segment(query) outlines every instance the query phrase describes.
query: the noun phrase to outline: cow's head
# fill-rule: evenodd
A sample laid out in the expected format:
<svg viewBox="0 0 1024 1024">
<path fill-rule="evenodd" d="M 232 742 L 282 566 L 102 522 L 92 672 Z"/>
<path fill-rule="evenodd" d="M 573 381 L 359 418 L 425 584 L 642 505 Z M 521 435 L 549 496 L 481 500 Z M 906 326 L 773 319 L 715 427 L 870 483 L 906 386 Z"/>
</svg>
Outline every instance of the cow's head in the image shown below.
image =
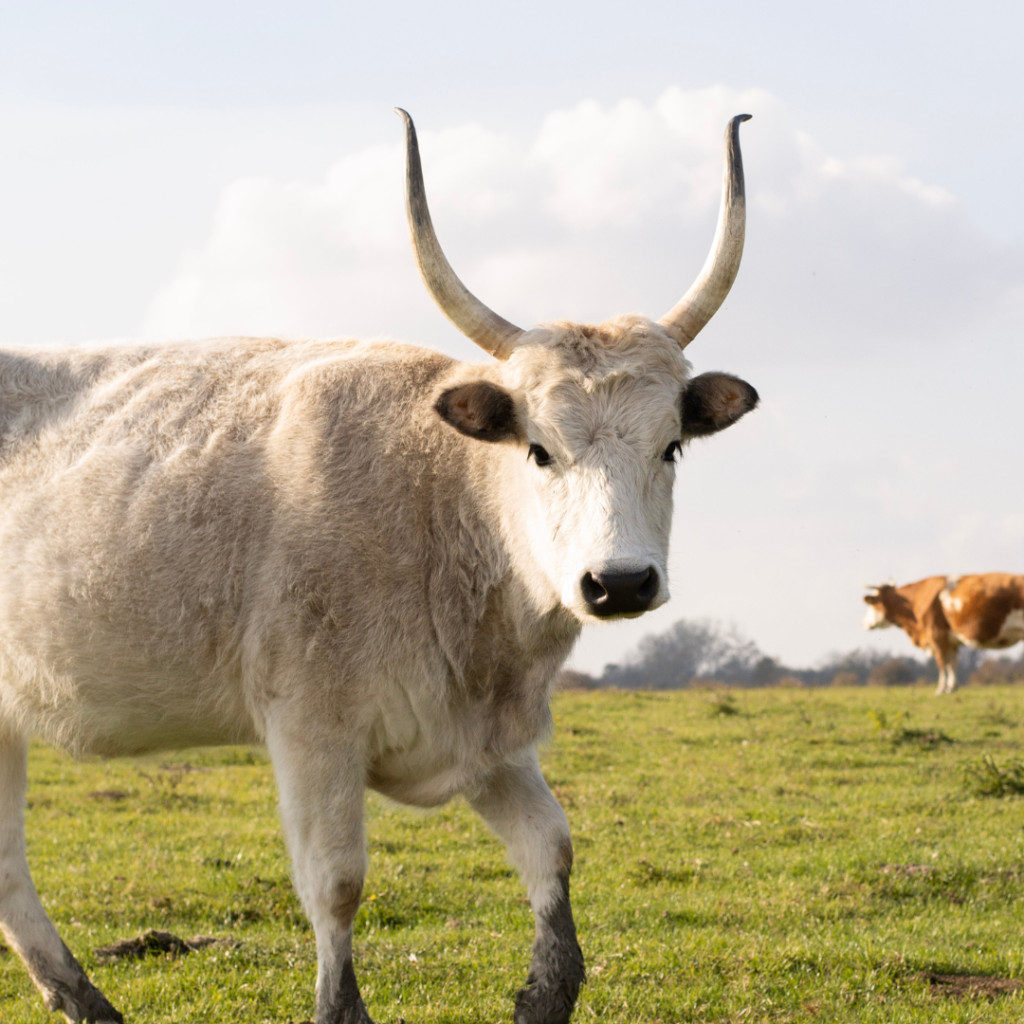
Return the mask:
<svg viewBox="0 0 1024 1024">
<path fill-rule="evenodd" d="M 726 135 L 726 171 L 721 212 L 713 248 L 698 279 L 677 305 L 656 322 L 640 316 L 621 317 L 596 326 L 554 322 L 524 331 L 494 313 L 467 290 L 447 262 L 434 233 L 426 203 L 415 132 L 409 116 L 401 111 L 407 125 L 408 211 L 414 246 L 423 277 L 443 312 L 467 336 L 499 360 L 488 366 L 462 366 L 437 397 L 435 408 L 444 421 L 468 437 L 493 445 L 501 456 L 495 474 L 510 542 L 538 567 L 549 591 L 581 620 L 635 616 L 661 605 L 668 599 L 667 556 L 675 465 L 687 441 L 729 427 L 757 404 L 757 391 L 741 379 L 718 372 L 693 377 L 683 351 L 721 305 L 736 275 L 743 247 L 745 202 L 737 128 L 746 115 L 733 118 Z"/>
<path fill-rule="evenodd" d="M 863 599 L 868 606 L 863 623 L 863 627 L 868 630 L 886 628 L 894 625 L 888 614 L 887 608 L 896 597 L 895 586 L 891 583 L 878 586 L 867 586 Z"/>
</svg>

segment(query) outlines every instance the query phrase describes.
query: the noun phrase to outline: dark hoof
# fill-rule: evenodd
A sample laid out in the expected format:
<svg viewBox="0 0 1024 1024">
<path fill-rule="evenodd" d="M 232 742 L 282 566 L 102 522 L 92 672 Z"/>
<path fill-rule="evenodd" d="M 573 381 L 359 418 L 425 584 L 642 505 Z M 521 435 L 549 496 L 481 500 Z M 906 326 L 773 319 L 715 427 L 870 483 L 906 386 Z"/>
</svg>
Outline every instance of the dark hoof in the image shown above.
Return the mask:
<svg viewBox="0 0 1024 1024">
<path fill-rule="evenodd" d="M 533 985 L 529 985 L 517 993 L 515 1001 L 514 1024 L 567 1024 L 572 1014 L 575 1005 L 578 988 L 574 991 L 568 986 L 553 990 Z"/>
<path fill-rule="evenodd" d="M 73 990 L 69 987 L 63 985 L 55 988 L 50 999 L 46 1000 L 49 1009 L 63 1012 L 69 1020 L 83 1024 L 124 1024 L 124 1019 L 121 1013 L 112 1006 L 102 993 L 83 976 Z"/>
<path fill-rule="evenodd" d="M 361 998 L 357 998 L 357 1002 L 342 1006 L 335 1005 L 331 1007 L 319 1008 L 316 1019 L 316 1024 L 375 1024 L 369 1014 Z"/>
</svg>

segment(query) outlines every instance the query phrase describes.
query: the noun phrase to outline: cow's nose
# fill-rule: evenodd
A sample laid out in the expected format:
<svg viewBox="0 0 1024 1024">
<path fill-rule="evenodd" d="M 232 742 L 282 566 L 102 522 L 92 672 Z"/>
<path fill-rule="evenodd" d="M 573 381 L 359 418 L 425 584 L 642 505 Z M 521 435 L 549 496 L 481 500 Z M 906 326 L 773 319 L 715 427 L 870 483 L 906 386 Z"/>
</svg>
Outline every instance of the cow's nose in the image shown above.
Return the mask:
<svg viewBox="0 0 1024 1024">
<path fill-rule="evenodd" d="M 645 569 L 629 572 L 585 573 L 581 581 L 582 594 L 590 612 L 596 616 L 605 617 L 620 615 L 635 615 L 647 611 L 657 595 L 659 587 L 658 573 L 652 565 Z"/>
</svg>

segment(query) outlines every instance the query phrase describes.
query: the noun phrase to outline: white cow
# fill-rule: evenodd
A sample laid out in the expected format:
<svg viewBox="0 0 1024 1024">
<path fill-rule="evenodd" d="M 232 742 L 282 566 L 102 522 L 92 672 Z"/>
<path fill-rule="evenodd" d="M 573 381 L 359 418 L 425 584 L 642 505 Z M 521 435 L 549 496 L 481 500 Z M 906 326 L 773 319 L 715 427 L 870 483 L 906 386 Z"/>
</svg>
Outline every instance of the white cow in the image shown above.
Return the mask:
<svg viewBox="0 0 1024 1024">
<path fill-rule="evenodd" d="M 585 972 L 568 899 L 572 849 L 567 820 L 539 771 L 536 744 L 550 729 L 550 684 L 585 622 L 640 614 L 667 601 L 666 561 L 676 457 L 689 438 L 723 429 L 756 405 L 755 389 L 725 373 L 692 377 L 682 350 L 717 310 L 734 279 L 742 249 L 744 206 L 737 117 L 727 132 L 726 184 L 716 239 L 705 268 L 685 298 L 659 321 L 629 315 L 595 327 L 560 322 L 521 332 L 474 298 L 454 275 L 437 244 L 426 208 L 414 128 L 407 123 L 410 225 L 424 278 L 443 310 L 464 333 L 498 358 L 485 365 L 464 365 L 431 351 L 396 344 L 232 339 L 185 345 L 3 354 L 0 371 L 0 923 L 50 1007 L 73 1021 L 120 1022 L 123 1017 L 88 980 L 39 903 L 26 863 L 23 817 L 28 739 L 35 734 L 76 754 L 122 755 L 195 744 L 264 743 L 273 762 L 296 887 L 315 931 L 318 956 L 316 1024 L 369 1024 L 352 965 L 352 928 L 365 876 L 363 805 L 366 786 L 406 803 L 432 807 L 462 792 L 502 839 L 525 882 L 537 923 L 532 963 L 514 1008 L 517 1024 L 555 1024 L 569 1019 Z"/>
</svg>

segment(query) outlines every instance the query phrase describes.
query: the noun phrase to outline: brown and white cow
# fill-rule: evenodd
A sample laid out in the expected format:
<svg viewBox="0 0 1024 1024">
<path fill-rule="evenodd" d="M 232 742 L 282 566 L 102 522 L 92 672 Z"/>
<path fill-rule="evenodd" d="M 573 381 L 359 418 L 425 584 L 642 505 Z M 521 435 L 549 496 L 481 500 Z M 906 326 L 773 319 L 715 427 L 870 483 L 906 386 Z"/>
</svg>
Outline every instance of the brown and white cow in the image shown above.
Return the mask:
<svg viewBox="0 0 1024 1024">
<path fill-rule="evenodd" d="M 496 358 L 484 365 L 461 364 L 435 352 L 391 343 L 230 339 L 193 344 L 0 353 L 0 925 L 49 1005 L 72 1021 L 121 1022 L 123 1017 L 89 981 L 45 914 L 27 867 L 23 819 L 29 737 L 39 736 L 76 754 L 121 755 L 194 744 L 265 743 L 272 760 L 296 888 L 314 927 L 318 959 L 316 1024 L 369 1024 L 353 968 L 352 931 L 366 868 L 362 803 L 366 786 L 412 805 L 434 806 L 462 793 L 503 841 L 526 886 L 537 924 L 529 975 L 515 1002 L 516 1024 L 558 1024 L 569 1019 L 585 972 L 568 899 L 572 849 L 567 820 L 540 773 L 536 745 L 549 732 L 551 683 L 585 622 L 640 615 L 668 600 L 667 550 L 677 458 L 688 440 L 729 427 L 758 402 L 752 386 L 725 373 L 692 374 L 683 350 L 722 304 L 738 268 L 745 231 L 738 116 L 729 125 L 723 203 L 709 260 L 685 297 L 658 321 L 629 315 L 595 326 L 559 322 L 521 331 L 472 297 L 447 264 L 429 221 L 413 124 L 406 118 L 409 219 L 422 274 L 441 308 L 464 333 Z"/>
<path fill-rule="evenodd" d="M 866 629 L 900 626 L 916 646 L 932 651 L 939 669 L 937 693 L 951 693 L 957 686 L 956 665 L 960 645 L 984 649 L 1006 648 L 1024 639 L 1024 576 L 1001 573 L 989 573 L 954 577 L 936 576 L 899 587 L 889 584 L 869 588 L 863 599 L 870 606 L 863 623 Z"/>
</svg>

